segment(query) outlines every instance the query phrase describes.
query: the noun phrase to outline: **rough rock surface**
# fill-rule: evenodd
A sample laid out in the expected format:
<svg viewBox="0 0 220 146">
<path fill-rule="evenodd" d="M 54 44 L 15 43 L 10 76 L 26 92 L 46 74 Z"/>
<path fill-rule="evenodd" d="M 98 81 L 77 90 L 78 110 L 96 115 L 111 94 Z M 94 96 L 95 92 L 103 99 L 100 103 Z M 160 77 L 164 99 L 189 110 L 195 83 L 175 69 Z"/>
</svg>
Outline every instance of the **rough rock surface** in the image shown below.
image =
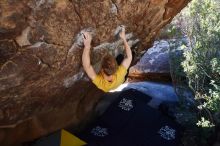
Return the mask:
<svg viewBox="0 0 220 146">
<path fill-rule="evenodd" d="M 86 119 L 103 93 L 94 87 L 85 75 L 81 65 L 82 43 L 80 31 L 90 31 L 94 34 L 93 44 L 94 48 L 92 52 L 92 63 L 98 71 L 99 61 L 105 53 L 109 52 L 116 56 L 121 52 L 121 41 L 116 40 L 114 34 L 115 30 L 119 25 L 124 24 L 128 33 L 127 37 L 137 59 L 140 52 L 146 47 L 150 46 L 160 29 L 170 22 L 175 15 L 190 1 L 188 0 L 85 0 L 1 0 L 0 3 L 0 141 L 1 145 L 7 145 L 32 140 L 62 127 L 70 125 L 77 125 Z"/>
<path fill-rule="evenodd" d="M 137 62 L 137 64 L 131 67 L 129 71 L 129 78 L 133 80 L 144 80 L 163 81 L 171 81 L 170 71 L 169 56 L 169 49 L 170 47 L 168 41 L 162 40 L 160 41 L 155 41 L 153 47 L 149 48 L 144 54 L 141 59 Z"/>
</svg>

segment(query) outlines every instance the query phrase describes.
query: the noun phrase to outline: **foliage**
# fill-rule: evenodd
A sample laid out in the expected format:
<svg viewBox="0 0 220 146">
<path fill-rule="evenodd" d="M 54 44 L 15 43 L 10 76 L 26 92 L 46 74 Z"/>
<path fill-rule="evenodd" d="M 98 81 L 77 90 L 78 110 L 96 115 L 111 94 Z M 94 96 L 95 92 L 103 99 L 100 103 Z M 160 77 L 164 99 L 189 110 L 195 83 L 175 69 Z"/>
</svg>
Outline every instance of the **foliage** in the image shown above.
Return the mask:
<svg viewBox="0 0 220 146">
<path fill-rule="evenodd" d="M 203 116 L 200 121 L 198 121 L 197 125 L 205 128 L 209 127 L 213 127 L 214 125 L 208 120 L 206 120 Z"/>
<path fill-rule="evenodd" d="M 220 104 L 219 100 L 220 96 L 220 49 L 219 51 L 220 43 L 220 15 L 217 3 L 213 0 L 194 0 L 190 6 L 188 13 L 186 16 L 190 18 L 188 22 L 190 27 L 187 27 L 187 35 L 190 39 L 190 45 L 192 49 L 185 52 L 184 55 L 185 59 L 182 63 L 182 65 L 189 81 L 189 85 L 196 95 L 196 99 L 204 99 L 206 100 L 202 103 L 203 107 L 207 108 L 213 112 L 219 112 L 220 108 Z"/>
<path fill-rule="evenodd" d="M 182 43 L 176 42 L 176 45 L 171 45 L 171 50 L 176 47 L 175 51 L 182 47 L 188 49 L 183 49 L 183 56 L 178 56 L 172 58 L 173 54 L 171 52 L 171 71 L 173 71 L 174 81 L 179 85 L 178 88 L 184 86 L 179 84 L 187 84 L 193 93 L 195 101 L 195 105 L 196 109 L 194 110 L 197 114 L 197 120 L 194 124 L 198 126 L 197 130 L 197 134 L 204 140 L 201 145 L 207 144 L 207 140 L 211 133 L 213 133 L 213 130 L 220 120 L 218 118 L 220 114 L 220 2 L 217 0 L 192 0 L 188 7 L 184 10 L 176 17 L 172 23 L 172 27 L 168 29 L 174 29 L 174 33 L 177 30 L 181 31 L 182 36 L 188 39 L 188 44 L 186 45 Z M 181 92 L 182 99 L 187 99 L 187 97 Z M 176 36 L 179 38 L 179 31 Z M 185 80 L 181 78 L 186 77 Z"/>
</svg>

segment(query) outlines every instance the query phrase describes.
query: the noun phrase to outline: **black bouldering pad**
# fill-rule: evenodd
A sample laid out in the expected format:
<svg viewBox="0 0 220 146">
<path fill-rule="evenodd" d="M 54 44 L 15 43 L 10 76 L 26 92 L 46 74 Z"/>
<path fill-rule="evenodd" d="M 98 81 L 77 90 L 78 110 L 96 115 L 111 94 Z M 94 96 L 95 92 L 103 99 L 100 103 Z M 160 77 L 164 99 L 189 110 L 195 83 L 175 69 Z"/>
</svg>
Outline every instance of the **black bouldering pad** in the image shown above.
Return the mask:
<svg viewBox="0 0 220 146">
<path fill-rule="evenodd" d="M 134 89 L 128 89 L 130 90 L 123 91 L 119 96 L 109 107 L 103 115 L 96 121 L 90 125 L 83 131 L 77 135 L 79 138 L 87 142 L 89 146 L 150 146 L 176 146 L 180 144 L 180 141 L 182 129 L 181 126 L 172 119 L 164 115 L 158 110 L 148 106 L 148 103 L 152 98 Z"/>
</svg>

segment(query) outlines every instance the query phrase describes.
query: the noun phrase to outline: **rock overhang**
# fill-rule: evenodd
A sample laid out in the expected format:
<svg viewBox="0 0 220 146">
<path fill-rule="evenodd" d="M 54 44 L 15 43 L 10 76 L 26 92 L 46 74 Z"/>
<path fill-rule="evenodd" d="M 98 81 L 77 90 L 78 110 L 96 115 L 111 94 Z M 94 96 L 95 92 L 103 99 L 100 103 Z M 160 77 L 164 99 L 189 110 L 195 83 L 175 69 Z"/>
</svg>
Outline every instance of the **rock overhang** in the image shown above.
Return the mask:
<svg viewBox="0 0 220 146">
<path fill-rule="evenodd" d="M 103 54 L 110 52 L 115 56 L 121 52 L 121 42 L 115 38 L 114 33 L 116 28 L 122 24 L 126 26 L 127 37 L 129 40 L 136 59 L 138 59 L 140 52 L 151 46 L 156 36 L 159 32 L 180 10 L 186 6 L 189 0 L 130 0 L 126 1 L 118 0 L 84 0 L 80 1 L 76 0 L 42 0 L 38 1 L 32 0 L 21 0 L 10 1 L 2 0 L 0 3 L 0 62 L 1 67 L 0 74 L 0 141 L 3 145 L 10 143 L 21 142 L 33 139 L 65 126 L 72 124 L 76 125 L 86 118 L 93 108 L 101 96 L 102 92 L 96 89 L 89 81 L 82 68 L 81 63 L 82 48 L 77 41 L 77 35 L 81 30 L 91 28 L 95 30 L 93 41 L 92 64 L 98 66 Z M 29 134 L 25 133 L 24 131 L 29 131 Z M 14 137 L 13 141 L 10 137 Z M 51 122 L 51 120 L 58 122 Z"/>
</svg>

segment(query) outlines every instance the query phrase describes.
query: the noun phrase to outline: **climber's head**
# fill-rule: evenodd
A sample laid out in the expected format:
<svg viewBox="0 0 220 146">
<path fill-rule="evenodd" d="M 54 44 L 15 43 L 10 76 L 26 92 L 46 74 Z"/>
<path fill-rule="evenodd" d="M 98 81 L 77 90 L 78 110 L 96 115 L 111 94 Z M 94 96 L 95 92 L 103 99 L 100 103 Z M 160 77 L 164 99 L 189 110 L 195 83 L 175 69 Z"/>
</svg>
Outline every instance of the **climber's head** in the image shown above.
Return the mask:
<svg viewBox="0 0 220 146">
<path fill-rule="evenodd" d="M 116 60 L 112 55 L 108 54 L 104 56 L 101 67 L 102 71 L 106 76 L 110 76 L 114 74 L 116 71 L 118 66 Z"/>
</svg>

